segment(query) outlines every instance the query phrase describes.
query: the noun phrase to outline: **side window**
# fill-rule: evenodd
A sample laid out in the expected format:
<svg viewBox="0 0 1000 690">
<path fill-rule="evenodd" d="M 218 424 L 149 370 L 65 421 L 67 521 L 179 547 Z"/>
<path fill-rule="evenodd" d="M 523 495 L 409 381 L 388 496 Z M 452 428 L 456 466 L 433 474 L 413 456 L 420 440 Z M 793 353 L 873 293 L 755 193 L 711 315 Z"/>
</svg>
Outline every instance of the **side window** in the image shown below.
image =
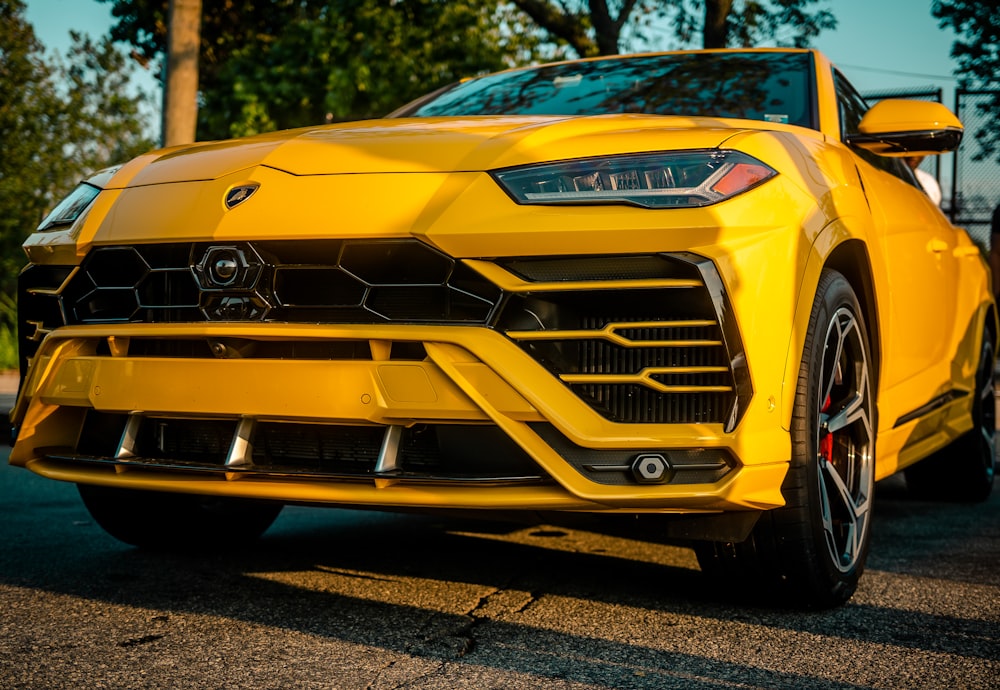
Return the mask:
<svg viewBox="0 0 1000 690">
<path fill-rule="evenodd" d="M 842 142 L 848 134 L 857 133 L 860 122 L 868 108 L 867 104 L 854 88 L 839 71 L 834 70 L 834 82 L 840 119 L 840 132 Z M 851 148 L 856 154 L 875 167 L 898 177 L 904 181 L 920 189 L 919 184 L 911 170 L 902 159 L 880 156 L 858 148 Z"/>
<path fill-rule="evenodd" d="M 847 135 L 857 133 L 860 122 L 867 109 L 868 105 L 839 72 L 834 70 L 834 80 L 840 118 L 840 132 L 842 141 Z"/>
</svg>

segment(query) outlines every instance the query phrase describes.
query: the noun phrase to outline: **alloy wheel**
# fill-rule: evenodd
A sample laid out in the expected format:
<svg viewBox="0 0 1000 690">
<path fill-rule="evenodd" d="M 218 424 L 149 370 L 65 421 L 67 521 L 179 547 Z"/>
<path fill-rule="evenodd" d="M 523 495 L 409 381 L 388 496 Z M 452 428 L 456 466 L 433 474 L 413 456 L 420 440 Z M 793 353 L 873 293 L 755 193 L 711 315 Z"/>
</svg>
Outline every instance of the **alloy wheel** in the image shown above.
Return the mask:
<svg viewBox="0 0 1000 690">
<path fill-rule="evenodd" d="M 835 312 L 827 330 L 818 395 L 817 456 L 820 505 L 823 534 L 834 565 L 842 572 L 852 570 L 863 555 L 871 518 L 871 503 L 874 484 L 873 403 L 870 374 L 862 334 L 856 317 L 850 309 L 842 307 Z"/>
</svg>

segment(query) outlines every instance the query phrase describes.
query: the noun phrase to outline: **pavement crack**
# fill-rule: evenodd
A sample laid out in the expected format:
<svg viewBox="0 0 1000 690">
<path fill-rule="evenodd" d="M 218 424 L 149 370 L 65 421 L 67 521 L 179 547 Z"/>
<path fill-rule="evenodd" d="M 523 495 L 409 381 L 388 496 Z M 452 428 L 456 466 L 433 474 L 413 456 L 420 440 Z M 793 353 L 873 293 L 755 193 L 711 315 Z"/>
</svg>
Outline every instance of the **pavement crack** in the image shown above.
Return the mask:
<svg viewBox="0 0 1000 690">
<path fill-rule="evenodd" d="M 365 686 L 365 690 L 397 690 L 422 686 L 424 681 L 435 676 L 442 675 L 445 671 L 447 662 L 443 660 L 437 662 L 428 670 L 413 674 L 411 665 L 404 660 L 391 662 L 378 671 L 373 679 Z M 395 675 L 399 678 L 385 677 Z"/>
<path fill-rule="evenodd" d="M 154 642 L 166 636 L 163 634 L 151 634 L 118 642 L 118 647 L 127 648 L 136 647 Z"/>
<path fill-rule="evenodd" d="M 540 600 L 542 595 L 536 592 L 528 592 L 528 598 L 517 608 L 511 611 L 512 614 L 520 614 L 524 612 Z"/>
<path fill-rule="evenodd" d="M 475 627 L 486 619 L 466 614 L 455 614 L 435 613 L 427 619 L 413 642 L 407 646 L 406 652 L 418 656 L 442 659 L 457 659 L 469 654 L 475 649 L 476 644 L 473 634 Z"/>
<path fill-rule="evenodd" d="M 540 593 L 511 588 L 514 583 L 512 579 L 480 595 L 465 609 L 457 613 L 432 613 L 421 627 L 416 640 L 407 648 L 407 652 L 431 658 L 457 659 L 465 657 L 475 652 L 478 644 L 479 629 L 494 621 L 506 619 L 525 611 L 541 598 Z"/>
<path fill-rule="evenodd" d="M 491 591 L 479 597 L 476 603 L 467 611 L 463 615 L 479 618 L 477 612 L 485 611 L 491 598 L 505 590 L 502 588 L 496 588 Z"/>
</svg>

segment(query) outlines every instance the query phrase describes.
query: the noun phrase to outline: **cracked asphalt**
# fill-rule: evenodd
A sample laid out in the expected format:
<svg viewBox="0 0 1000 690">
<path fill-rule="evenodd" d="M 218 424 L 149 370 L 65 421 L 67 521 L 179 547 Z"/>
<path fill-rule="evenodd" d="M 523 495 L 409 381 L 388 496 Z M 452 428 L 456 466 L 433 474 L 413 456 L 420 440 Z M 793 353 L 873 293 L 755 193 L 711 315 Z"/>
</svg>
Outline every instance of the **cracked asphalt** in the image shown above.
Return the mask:
<svg viewBox="0 0 1000 690">
<path fill-rule="evenodd" d="M 614 688 L 999 688 L 1000 677 L 1000 488 L 988 503 L 969 506 L 909 500 L 900 482 L 891 480 L 879 486 L 873 546 L 863 583 L 851 603 L 837 610 L 808 613 L 738 603 L 707 586 L 689 549 L 625 535 L 555 526 L 474 522 L 443 518 L 291 507 L 252 550 L 195 557 L 141 552 L 110 539 L 90 520 L 73 486 L 44 480 L 7 464 L 0 458 L 0 679 L 2 688 Z"/>
</svg>

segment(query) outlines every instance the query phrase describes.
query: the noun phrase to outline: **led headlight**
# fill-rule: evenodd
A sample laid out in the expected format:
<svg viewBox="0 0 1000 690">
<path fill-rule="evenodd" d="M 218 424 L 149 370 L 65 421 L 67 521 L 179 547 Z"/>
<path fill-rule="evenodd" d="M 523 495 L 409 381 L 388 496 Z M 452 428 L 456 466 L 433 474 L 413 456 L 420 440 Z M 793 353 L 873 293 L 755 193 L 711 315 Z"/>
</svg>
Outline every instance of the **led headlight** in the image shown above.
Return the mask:
<svg viewBox="0 0 1000 690">
<path fill-rule="evenodd" d="M 649 208 L 696 207 L 714 204 L 748 190 L 776 175 L 776 171 L 751 156 L 732 150 L 709 149 L 620 155 L 577 159 L 514 167 L 490 172 L 499 185 L 520 204 L 554 205 L 559 204 L 626 204 Z"/>
<path fill-rule="evenodd" d="M 82 216 L 99 193 L 101 189 L 89 184 L 81 183 L 49 213 L 38 227 L 37 231 L 54 230 L 67 227 L 71 225 Z"/>
</svg>

